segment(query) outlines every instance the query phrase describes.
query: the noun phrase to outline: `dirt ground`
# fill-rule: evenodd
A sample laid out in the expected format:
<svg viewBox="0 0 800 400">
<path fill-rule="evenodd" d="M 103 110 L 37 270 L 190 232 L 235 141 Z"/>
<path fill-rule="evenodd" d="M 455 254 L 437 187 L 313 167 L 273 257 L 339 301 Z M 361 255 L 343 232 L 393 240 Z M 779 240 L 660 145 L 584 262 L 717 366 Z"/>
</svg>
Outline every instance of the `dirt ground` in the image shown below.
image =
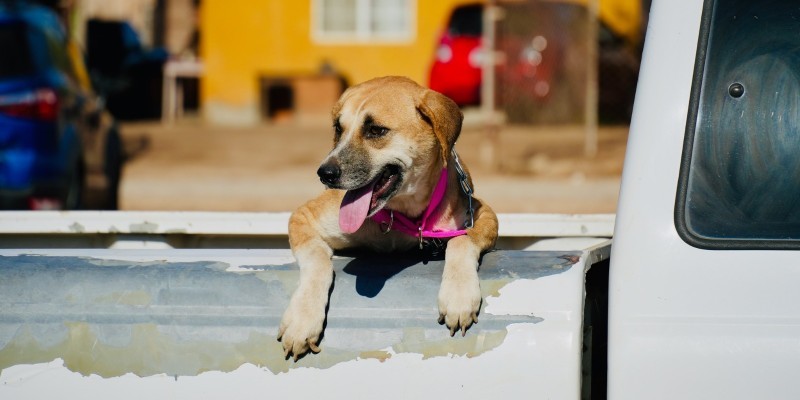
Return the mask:
<svg viewBox="0 0 800 400">
<path fill-rule="evenodd" d="M 304 126 L 288 123 L 245 128 L 209 126 L 195 120 L 185 120 L 168 127 L 154 122 L 123 124 L 122 132 L 129 159 L 124 168 L 120 192 L 120 209 L 127 210 L 285 211 L 289 212 L 324 189 L 314 172 L 332 145 L 332 128 L 325 126 Z M 598 153 L 593 157 L 584 156 L 584 128 L 511 126 L 500 128 L 493 141 L 479 124 L 466 124 L 456 147 L 473 176 L 477 194 L 498 212 L 561 213 L 615 213 L 628 127 L 600 127 Z"/>
</svg>

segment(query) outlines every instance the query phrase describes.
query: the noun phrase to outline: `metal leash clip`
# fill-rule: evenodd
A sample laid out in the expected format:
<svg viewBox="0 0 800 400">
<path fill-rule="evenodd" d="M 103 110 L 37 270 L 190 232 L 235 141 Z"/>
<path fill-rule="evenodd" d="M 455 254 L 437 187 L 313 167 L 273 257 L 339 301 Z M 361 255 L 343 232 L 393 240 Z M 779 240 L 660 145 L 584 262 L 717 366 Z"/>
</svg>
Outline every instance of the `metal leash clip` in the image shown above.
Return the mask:
<svg viewBox="0 0 800 400">
<path fill-rule="evenodd" d="M 391 230 L 394 221 L 393 210 L 389 210 L 390 216 L 390 220 L 388 224 L 384 222 L 381 223 L 382 226 L 386 226 L 385 230 L 381 230 L 383 234 L 388 234 Z"/>
<path fill-rule="evenodd" d="M 468 218 L 465 224 L 465 228 L 472 228 L 474 224 L 474 214 L 473 197 L 474 191 L 470 184 L 466 173 L 454 148 L 452 150 L 456 170 L 460 183 L 461 188 L 465 195 L 467 195 L 468 201 L 468 208 L 466 212 Z"/>
</svg>

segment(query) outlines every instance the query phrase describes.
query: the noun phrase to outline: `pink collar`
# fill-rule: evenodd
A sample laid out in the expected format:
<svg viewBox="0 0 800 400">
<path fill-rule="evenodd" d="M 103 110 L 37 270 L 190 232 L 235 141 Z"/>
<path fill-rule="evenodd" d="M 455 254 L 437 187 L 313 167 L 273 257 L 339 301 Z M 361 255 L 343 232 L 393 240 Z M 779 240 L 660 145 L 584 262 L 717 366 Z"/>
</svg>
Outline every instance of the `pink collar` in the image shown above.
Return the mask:
<svg viewBox="0 0 800 400">
<path fill-rule="evenodd" d="M 395 214 L 393 210 L 382 209 L 370 218 L 379 224 L 387 226 L 386 232 L 391 229 L 396 230 L 415 237 L 419 237 L 421 242 L 423 238 L 450 238 L 467 234 L 466 229 L 456 230 L 442 230 L 435 227 L 435 221 L 429 221 L 429 218 L 439 205 L 444 197 L 447 185 L 448 178 L 447 169 L 443 168 L 438 182 L 434 189 L 431 200 L 427 208 L 419 219 L 415 221 L 400 213 Z"/>
</svg>

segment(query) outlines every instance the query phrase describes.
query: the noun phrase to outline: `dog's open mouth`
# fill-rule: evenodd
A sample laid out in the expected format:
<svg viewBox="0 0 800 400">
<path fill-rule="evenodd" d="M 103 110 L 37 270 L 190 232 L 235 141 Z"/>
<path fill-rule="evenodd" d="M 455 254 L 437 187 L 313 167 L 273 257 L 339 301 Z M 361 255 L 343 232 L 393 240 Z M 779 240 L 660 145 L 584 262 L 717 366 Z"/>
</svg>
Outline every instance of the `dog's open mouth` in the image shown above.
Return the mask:
<svg viewBox="0 0 800 400">
<path fill-rule="evenodd" d="M 401 171 L 399 167 L 395 165 L 387 165 L 375 179 L 367 184 L 359 188 L 347 191 L 341 203 L 339 215 L 339 223 L 341 230 L 345 233 L 352 233 L 358 230 L 366 219 L 381 209 L 386 203 L 396 192 L 399 187 L 401 180 Z"/>
</svg>

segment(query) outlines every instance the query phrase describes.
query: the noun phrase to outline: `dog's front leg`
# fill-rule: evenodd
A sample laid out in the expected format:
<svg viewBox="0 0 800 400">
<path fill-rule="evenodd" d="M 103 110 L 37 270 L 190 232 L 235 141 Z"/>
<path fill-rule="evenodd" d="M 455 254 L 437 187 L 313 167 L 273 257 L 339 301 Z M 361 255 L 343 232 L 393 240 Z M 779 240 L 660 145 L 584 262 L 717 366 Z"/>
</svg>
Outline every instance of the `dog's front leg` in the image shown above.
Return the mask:
<svg viewBox="0 0 800 400">
<path fill-rule="evenodd" d="M 334 277 L 331 259 L 333 250 L 323 239 L 315 224 L 316 220 L 308 209 L 304 207 L 295 212 L 290 219 L 289 230 L 289 237 L 293 252 L 300 269 L 299 284 L 291 298 L 280 325 L 278 337 L 283 346 L 285 357 L 293 355 L 295 361 L 309 350 L 315 353 L 320 351 L 318 344 L 322 333 L 329 293 Z"/>
<path fill-rule="evenodd" d="M 450 331 L 452 337 L 459 328 L 463 336 L 473 323 L 477 323 L 481 302 L 481 294 L 478 273 L 479 260 L 482 253 L 493 248 L 497 237 L 498 222 L 495 214 L 488 206 L 484 205 L 477 209 L 473 228 L 469 229 L 467 235 L 460 236 L 450 239 L 447 245 L 445 256 L 445 263 L 441 285 L 438 297 L 439 323 L 444 323 Z"/>
</svg>

